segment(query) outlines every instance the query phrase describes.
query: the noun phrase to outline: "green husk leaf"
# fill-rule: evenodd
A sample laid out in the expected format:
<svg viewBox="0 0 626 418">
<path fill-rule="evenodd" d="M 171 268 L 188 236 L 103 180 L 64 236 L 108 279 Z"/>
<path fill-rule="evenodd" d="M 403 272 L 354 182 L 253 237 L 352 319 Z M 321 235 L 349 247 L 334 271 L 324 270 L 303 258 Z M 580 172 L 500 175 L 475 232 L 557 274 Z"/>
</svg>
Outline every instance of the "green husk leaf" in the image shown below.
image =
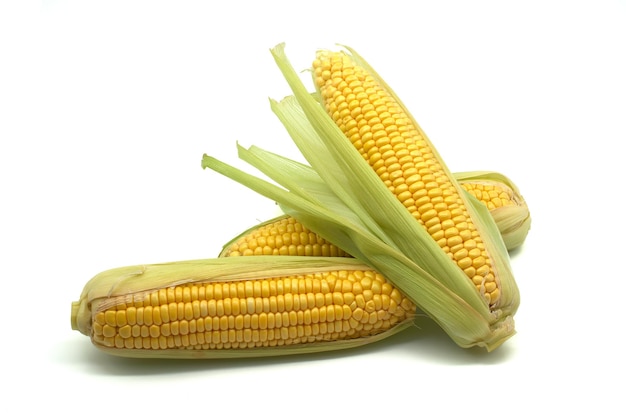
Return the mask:
<svg viewBox="0 0 626 418">
<path fill-rule="evenodd" d="M 385 233 L 376 223 L 371 222 L 363 208 L 357 205 L 347 206 L 351 201 L 339 197 L 322 179 L 311 167 L 284 157 L 253 146 L 248 149 L 238 146 L 238 154 L 241 159 L 249 163 L 291 192 L 323 207 L 334 213 L 341 213 L 353 223 L 369 222 L 365 227 L 372 231 L 381 239 L 385 239 Z M 334 180 L 340 180 L 337 184 L 347 181 L 341 172 L 337 172 Z M 297 118 L 294 122 L 301 119 Z"/>
<path fill-rule="evenodd" d="M 492 210 L 491 215 L 498 226 L 502 237 L 509 251 L 513 250 L 521 246 L 525 241 L 531 226 L 531 218 L 527 207 L 513 206 L 507 206 Z"/>
</svg>

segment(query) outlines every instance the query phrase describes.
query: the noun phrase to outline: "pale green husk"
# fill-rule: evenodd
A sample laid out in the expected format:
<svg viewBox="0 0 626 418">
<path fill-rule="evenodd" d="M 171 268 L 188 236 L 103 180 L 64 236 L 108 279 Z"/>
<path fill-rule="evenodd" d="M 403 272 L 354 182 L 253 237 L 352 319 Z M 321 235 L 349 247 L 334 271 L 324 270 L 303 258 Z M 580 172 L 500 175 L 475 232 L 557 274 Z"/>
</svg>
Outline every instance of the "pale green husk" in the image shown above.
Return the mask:
<svg viewBox="0 0 626 418">
<path fill-rule="evenodd" d="M 296 162 L 253 146 L 248 149 L 239 146 L 240 157 L 261 171 L 280 186 L 253 176 L 205 154 L 202 166 L 217 171 L 278 202 L 283 210 L 323 237 L 378 271 L 398 287 L 424 312 L 439 324 L 457 344 L 463 347 L 481 346 L 492 351 L 515 333 L 513 317 L 519 303 L 519 293 L 510 268 L 507 251 L 494 222 L 485 206 L 466 196 L 466 206 L 487 247 L 500 282 L 501 297 L 497 306 L 490 307 L 471 282 L 390 192 L 305 87 L 285 55 L 283 44 L 271 50 L 279 67 L 295 94 L 279 102 L 271 101 L 271 108 L 284 125 L 310 166 Z M 349 50 L 363 64 L 364 60 Z"/>
<path fill-rule="evenodd" d="M 139 265 L 116 268 L 102 272 L 87 282 L 78 301 L 72 303 L 71 323 L 73 328 L 88 336 L 91 336 L 92 313 L 118 303 L 119 299 L 131 295 L 189 283 L 259 279 L 342 270 L 367 270 L 371 268 L 356 259 L 337 257 L 296 257 L 258 256 L 193 260 L 167 263 Z M 414 325 L 413 320 L 409 319 L 379 334 L 365 337 L 327 342 L 323 341 L 298 345 L 262 348 L 198 350 L 180 349 L 153 350 L 143 349 L 110 348 L 95 344 L 100 349 L 117 356 L 143 358 L 202 359 L 259 357 L 311 353 L 352 348 L 376 342 L 395 334 Z"/>
</svg>

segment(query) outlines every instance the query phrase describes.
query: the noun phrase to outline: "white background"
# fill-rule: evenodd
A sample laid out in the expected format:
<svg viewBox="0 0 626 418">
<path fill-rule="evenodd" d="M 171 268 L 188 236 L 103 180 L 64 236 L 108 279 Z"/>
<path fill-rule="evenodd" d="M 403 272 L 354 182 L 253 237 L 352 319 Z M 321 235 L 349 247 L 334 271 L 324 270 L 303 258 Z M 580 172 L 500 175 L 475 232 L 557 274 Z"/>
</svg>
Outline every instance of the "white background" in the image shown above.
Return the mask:
<svg viewBox="0 0 626 418">
<path fill-rule="evenodd" d="M 41 409 L 68 417 L 180 413 L 198 416 L 529 416 L 568 416 L 624 416 L 623 390 L 625 366 L 621 338 L 624 332 L 624 180 L 626 96 L 626 6 L 623 1 L 373 1 L 84 2 L 4 2 L 0 8 L 0 230 L 2 267 L 0 352 L 3 388 L 0 403 L 9 416 L 26 416 Z M 516 318 L 518 334 L 493 353 L 458 348 L 442 333 L 428 323 L 378 344 L 352 351 L 276 359 L 225 361 L 169 361 L 120 359 L 98 352 L 86 337 L 70 329 L 70 305 L 90 277 L 103 270 L 124 265 L 213 257 L 233 235 L 278 213 L 275 204 L 199 166 L 204 152 L 237 165 L 235 141 L 296 156 L 288 136 L 269 109 L 268 97 L 281 98 L 290 93 L 267 50 L 283 40 L 296 68 L 307 69 L 316 49 L 346 43 L 359 51 L 399 94 L 453 171 L 492 169 L 508 174 L 519 186 L 532 209 L 533 225 L 524 248 L 511 256 L 523 299 Z"/>
</svg>

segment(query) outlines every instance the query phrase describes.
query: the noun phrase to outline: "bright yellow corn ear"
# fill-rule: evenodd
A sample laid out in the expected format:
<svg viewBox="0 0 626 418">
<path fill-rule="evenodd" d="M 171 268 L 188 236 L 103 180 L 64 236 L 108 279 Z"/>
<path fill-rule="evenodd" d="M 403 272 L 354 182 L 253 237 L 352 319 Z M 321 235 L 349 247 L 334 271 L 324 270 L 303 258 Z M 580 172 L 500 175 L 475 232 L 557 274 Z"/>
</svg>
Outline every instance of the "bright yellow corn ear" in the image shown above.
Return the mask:
<svg viewBox="0 0 626 418">
<path fill-rule="evenodd" d="M 227 176 L 278 202 L 285 213 L 380 273 L 445 330 L 454 341 L 462 347 L 481 346 L 492 351 L 515 333 L 513 317 L 519 303 L 519 293 L 511 271 L 506 247 L 487 208 L 460 187 L 424 133 L 391 90 L 364 60 L 353 51 L 341 52 L 341 59 L 324 63 L 321 56 L 315 61 L 314 78 L 318 84 L 318 93 L 310 93 L 284 54 L 284 45 L 279 45 L 271 51 L 294 94 L 279 102 L 270 101 L 272 108 L 310 165 L 305 165 L 255 147 L 238 149 L 240 157 L 257 168 L 282 187 L 257 178 L 207 155 L 203 159 L 203 165 Z M 340 67 L 350 67 L 352 72 L 338 73 Z M 367 120 L 369 129 L 360 123 Z"/>
<path fill-rule="evenodd" d="M 96 347 L 116 356 L 152 358 L 215 358 L 272 356 L 345 349 L 377 341 L 411 326 L 416 313 L 416 306 L 379 274 L 354 259 L 305 257 L 261 257 L 240 257 L 124 267 L 102 272 L 87 283 L 79 300 L 72 304 L 72 328 L 90 337 Z"/>
</svg>

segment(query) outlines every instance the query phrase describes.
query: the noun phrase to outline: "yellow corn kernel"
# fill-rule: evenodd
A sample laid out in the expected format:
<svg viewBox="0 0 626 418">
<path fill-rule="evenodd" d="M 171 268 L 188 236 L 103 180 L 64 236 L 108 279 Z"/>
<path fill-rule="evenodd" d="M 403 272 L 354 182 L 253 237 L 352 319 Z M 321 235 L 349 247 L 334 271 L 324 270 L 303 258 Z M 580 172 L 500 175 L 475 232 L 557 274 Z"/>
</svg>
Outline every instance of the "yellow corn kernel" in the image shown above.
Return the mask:
<svg viewBox="0 0 626 418">
<path fill-rule="evenodd" d="M 497 290 L 496 274 L 491 270 L 491 259 L 484 248 L 481 238 L 466 209 L 466 205 L 454 179 L 448 176 L 442 162 L 421 130 L 404 111 L 393 95 L 364 68 L 356 64 L 349 55 L 341 52 L 319 51 L 313 65 L 313 78 L 327 112 L 381 179 L 411 213 L 416 220 L 425 227 L 441 248 L 454 260 L 453 247 L 459 251 L 466 247 L 458 245 L 458 237 L 462 237 L 462 242 L 473 241 L 482 249 L 480 254 L 488 268 L 477 287 L 491 305 L 497 304 L 498 291 L 488 292 L 484 281 L 494 281 Z M 477 282 L 474 277 L 470 276 L 471 281 Z M 458 225 L 463 224 L 463 233 Z"/>
</svg>

